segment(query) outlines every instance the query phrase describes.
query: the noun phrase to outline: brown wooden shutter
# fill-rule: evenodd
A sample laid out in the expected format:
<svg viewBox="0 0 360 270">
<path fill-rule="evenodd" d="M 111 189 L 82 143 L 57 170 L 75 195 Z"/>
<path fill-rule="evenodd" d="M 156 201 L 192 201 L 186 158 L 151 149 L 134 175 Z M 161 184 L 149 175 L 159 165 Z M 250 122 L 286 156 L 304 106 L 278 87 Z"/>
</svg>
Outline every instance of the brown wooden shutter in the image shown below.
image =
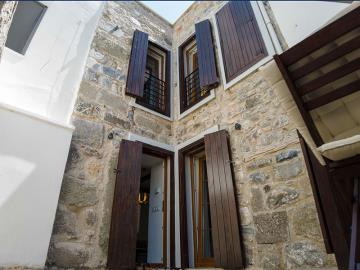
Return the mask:
<svg viewBox="0 0 360 270">
<path fill-rule="evenodd" d="M 300 142 L 306 165 L 315 201 L 320 223 L 326 249 L 327 253 L 332 253 L 334 252 L 339 269 L 347 269 L 349 255 L 349 251 L 344 229 L 343 228 L 341 223 L 342 219 L 339 214 L 334 195 L 334 190 L 332 186 L 327 167 L 322 165 L 317 159 L 310 148 L 307 145 L 300 133 L 298 133 Z"/>
<path fill-rule="evenodd" d="M 206 20 L 195 24 L 196 42 L 198 57 L 199 76 L 200 82 L 200 87 L 204 89 L 211 89 L 217 86 L 219 82 L 216 66 L 214 46 L 213 41 L 210 20 Z"/>
<path fill-rule="evenodd" d="M 230 157 L 228 140 L 226 131 L 224 130 L 204 136 L 208 179 L 209 197 L 211 217 L 215 266 L 221 268 L 242 268 L 244 262 L 242 256 L 240 229 L 240 223 L 235 196 L 234 187 L 234 183 L 232 175 L 231 161 Z"/>
<path fill-rule="evenodd" d="M 140 185 L 142 149 L 142 143 L 122 140 L 120 147 L 115 187 L 113 203 L 108 254 L 108 269 L 135 269 L 136 263 L 136 245 L 139 209 L 137 203 Z"/>
<path fill-rule="evenodd" d="M 143 97 L 144 83 L 145 77 L 144 79 L 145 73 L 147 56 L 148 46 L 148 34 L 137 30 L 134 33 L 133 37 L 131 53 L 129 61 L 127 80 L 126 87 L 126 94 L 135 97 Z"/>
<path fill-rule="evenodd" d="M 233 79 L 254 64 L 267 55 L 267 51 L 258 26 L 250 1 L 230 1 L 216 14 L 216 18 L 220 37 L 221 48 L 222 52 L 225 72 L 227 82 Z"/>
</svg>

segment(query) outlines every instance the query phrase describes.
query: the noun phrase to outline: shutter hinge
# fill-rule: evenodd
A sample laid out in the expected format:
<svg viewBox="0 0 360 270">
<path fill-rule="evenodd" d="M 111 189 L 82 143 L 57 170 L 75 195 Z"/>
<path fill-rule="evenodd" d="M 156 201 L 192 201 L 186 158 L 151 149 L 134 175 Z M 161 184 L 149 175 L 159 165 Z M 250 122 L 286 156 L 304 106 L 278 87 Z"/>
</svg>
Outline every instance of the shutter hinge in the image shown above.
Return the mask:
<svg viewBox="0 0 360 270">
<path fill-rule="evenodd" d="M 231 160 L 226 160 L 225 162 L 227 163 L 234 164 L 236 162 Z"/>
<path fill-rule="evenodd" d="M 117 174 L 121 172 L 121 170 L 119 170 L 116 168 L 114 168 L 113 171 L 114 174 Z"/>
</svg>

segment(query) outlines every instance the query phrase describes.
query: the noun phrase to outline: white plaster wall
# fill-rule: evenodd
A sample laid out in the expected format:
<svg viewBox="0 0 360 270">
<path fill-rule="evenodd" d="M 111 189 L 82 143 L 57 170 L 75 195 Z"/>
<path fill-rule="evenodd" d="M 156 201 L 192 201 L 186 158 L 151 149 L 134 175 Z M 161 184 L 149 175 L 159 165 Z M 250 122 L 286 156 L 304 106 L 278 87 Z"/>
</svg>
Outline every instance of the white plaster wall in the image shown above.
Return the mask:
<svg viewBox="0 0 360 270">
<path fill-rule="evenodd" d="M 0 223 L 0 267 L 19 266 L 43 268 L 46 258 L 58 201 L 61 184 L 72 133 L 72 128 L 56 124 L 29 114 L 17 111 L 12 108 L 0 104 Z"/>
<path fill-rule="evenodd" d="M 86 59 L 94 33 L 102 8 L 102 2 L 84 2 L 40 1 L 47 6 L 47 10 L 36 31 L 25 54 L 21 55 L 5 47 L 0 66 L 0 102 L 20 108 L 63 123 L 69 123 L 75 100 L 84 70 Z"/>
<path fill-rule="evenodd" d="M 163 241 L 163 211 L 162 207 L 163 195 L 164 169 L 164 161 L 151 168 L 150 190 L 149 205 L 149 212 L 148 235 L 148 246 L 147 263 L 162 263 L 163 255 L 163 249 L 162 245 Z"/>
<path fill-rule="evenodd" d="M 328 21 L 339 12 L 350 5 L 346 3 L 323 1 L 270 1 L 270 5 L 282 33 L 289 47 L 291 47 L 299 42 L 323 26 Z"/>
</svg>

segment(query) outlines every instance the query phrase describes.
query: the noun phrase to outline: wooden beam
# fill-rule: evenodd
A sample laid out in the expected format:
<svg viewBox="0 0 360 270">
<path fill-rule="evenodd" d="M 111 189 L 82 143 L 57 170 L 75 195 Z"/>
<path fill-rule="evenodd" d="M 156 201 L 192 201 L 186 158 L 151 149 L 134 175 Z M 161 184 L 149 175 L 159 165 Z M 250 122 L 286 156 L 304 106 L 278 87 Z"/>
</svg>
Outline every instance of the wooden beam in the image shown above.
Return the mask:
<svg viewBox="0 0 360 270">
<path fill-rule="evenodd" d="M 356 80 L 356 81 L 350 83 L 344 86 L 338 88 L 329 93 L 309 101 L 305 103 L 305 108 L 308 110 L 312 110 L 327 104 L 338 99 L 342 98 L 355 92 L 360 90 L 360 80 Z"/>
<path fill-rule="evenodd" d="M 326 26 L 296 45 L 286 51 L 282 54 L 283 60 L 284 65 L 287 66 L 291 65 L 305 56 L 313 52 L 328 43 L 359 26 L 360 26 L 360 7 L 358 7 L 343 16 L 335 21 Z"/>
<path fill-rule="evenodd" d="M 339 58 L 340 57 L 345 55 L 359 48 L 360 48 L 360 36 L 354 38 L 347 42 L 335 48 L 331 51 L 323 55 L 291 72 L 291 76 L 293 80 L 296 80 L 302 77 L 331 62 Z"/>
<path fill-rule="evenodd" d="M 303 85 L 298 88 L 300 93 L 302 96 L 307 94 L 321 87 L 345 76 L 359 69 L 360 67 L 360 58 L 358 58 L 329 72 L 316 79 L 313 80 Z"/>
<path fill-rule="evenodd" d="M 276 55 L 275 54 L 274 59 L 277 64 L 282 75 L 286 83 L 295 102 L 306 125 L 316 145 L 319 146 L 323 144 L 323 141 L 308 111 L 305 109 L 304 104 L 301 98 L 298 93 L 297 89 L 289 75 L 287 70 L 282 61 L 282 57 L 278 56 L 280 55 Z"/>
</svg>

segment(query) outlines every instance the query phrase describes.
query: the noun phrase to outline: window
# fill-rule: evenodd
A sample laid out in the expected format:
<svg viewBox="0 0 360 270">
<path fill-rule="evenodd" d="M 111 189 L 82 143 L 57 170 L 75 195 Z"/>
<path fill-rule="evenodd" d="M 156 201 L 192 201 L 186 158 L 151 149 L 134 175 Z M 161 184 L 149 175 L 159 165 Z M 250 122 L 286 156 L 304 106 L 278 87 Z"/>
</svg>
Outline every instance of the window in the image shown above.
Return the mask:
<svg viewBox="0 0 360 270">
<path fill-rule="evenodd" d="M 129 64 L 126 88 L 126 94 L 135 98 L 136 98 L 136 103 L 151 110 L 169 117 L 170 115 L 170 52 L 155 43 L 148 41 L 148 34 L 137 30 L 134 33 L 132 47 Z"/>
<path fill-rule="evenodd" d="M 21 54 L 25 54 L 26 51 L 37 28 L 46 10 L 46 6 L 45 6 L 38 2 L 32 1 L 19 1 L 11 24 L 5 46 Z"/>
<path fill-rule="evenodd" d="M 144 90 L 143 97 L 138 97 L 136 100 L 137 103 L 143 106 L 153 110 L 160 113 L 165 113 L 167 109 L 167 101 L 166 70 L 165 71 L 166 64 L 166 51 L 165 51 L 151 42 L 149 42 L 148 50 L 147 54 L 145 70 L 145 75 Z"/>
<path fill-rule="evenodd" d="M 182 44 L 179 49 L 179 70 L 180 100 L 181 104 L 180 109 L 181 113 L 185 111 L 202 100 L 210 94 L 210 90 L 216 87 L 219 81 L 217 74 L 211 27 L 209 20 L 206 20 L 195 24 L 195 34 Z"/>
<path fill-rule="evenodd" d="M 180 65 L 182 65 L 181 88 L 181 106 L 183 111 L 191 107 L 205 97 L 209 95 L 209 91 L 201 90 L 200 85 L 198 65 L 198 57 L 195 36 L 193 36 L 182 46 L 180 51 L 181 55 L 180 59 L 181 59 Z"/>
<path fill-rule="evenodd" d="M 249 1 L 231 1 L 215 14 L 219 33 L 220 43 L 224 67 L 226 82 L 228 82 L 232 80 L 268 55 L 265 44 L 260 32 L 253 9 Z"/>
</svg>

